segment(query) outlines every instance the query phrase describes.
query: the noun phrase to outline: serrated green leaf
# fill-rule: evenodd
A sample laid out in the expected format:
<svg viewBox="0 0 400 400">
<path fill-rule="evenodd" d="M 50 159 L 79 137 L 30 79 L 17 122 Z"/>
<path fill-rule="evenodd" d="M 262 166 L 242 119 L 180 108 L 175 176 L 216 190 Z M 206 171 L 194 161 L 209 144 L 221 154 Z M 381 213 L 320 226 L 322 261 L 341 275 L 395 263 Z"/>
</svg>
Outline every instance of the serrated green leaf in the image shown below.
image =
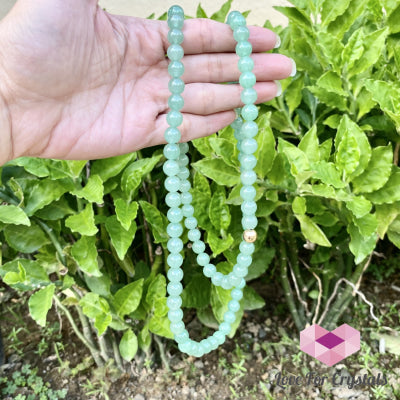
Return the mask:
<svg viewBox="0 0 400 400">
<path fill-rule="evenodd" d="M 400 248 L 400 219 L 398 216 L 391 224 L 387 232 L 388 238 L 393 244 L 399 248 Z"/>
<path fill-rule="evenodd" d="M 130 203 L 120 198 L 114 200 L 114 202 L 116 215 L 118 220 L 124 228 L 124 229 L 129 230 L 132 222 L 136 218 L 138 209 L 138 202 L 132 202 Z"/>
<path fill-rule="evenodd" d="M 48 160 L 34 157 L 21 157 L 11 161 L 6 164 L 9 165 L 14 165 L 23 167 L 26 171 L 38 177 L 45 177 L 49 176 L 49 170 L 47 167 L 47 161 Z"/>
<path fill-rule="evenodd" d="M 173 340 L 174 336 L 169 327 L 170 326 L 170 322 L 167 316 L 168 315 L 160 316 L 154 315 L 150 318 L 148 328 L 149 326 L 149 330 L 153 333 Z"/>
<path fill-rule="evenodd" d="M 105 182 L 109 179 L 119 174 L 126 166 L 131 160 L 136 159 L 136 153 L 130 153 L 128 154 L 122 155 L 104 159 L 94 161 L 91 166 L 91 173 L 100 177 L 103 182 Z"/>
<path fill-rule="evenodd" d="M 311 164 L 311 168 L 314 172 L 313 177 L 315 179 L 319 179 L 325 184 L 330 185 L 336 188 L 342 188 L 346 186 L 345 182 L 342 181 L 340 175 L 339 171 L 333 163 L 324 161 L 318 161 L 318 162 Z"/>
<path fill-rule="evenodd" d="M 214 13 L 210 18 L 210 19 L 215 20 L 221 22 L 225 22 L 226 18 L 227 15 L 231 7 L 231 4 L 233 0 L 228 0 L 221 6 L 220 10 Z"/>
<path fill-rule="evenodd" d="M 340 142 L 335 155 L 335 163 L 340 172 L 343 174 L 345 180 L 347 181 L 349 176 L 355 171 L 359 164 L 360 160 L 360 156 L 361 152 L 356 139 L 354 136 L 352 136 L 350 131 L 346 130 Z"/>
<path fill-rule="evenodd" d="M 232 187 L 240 182 L 240 175 L 237 169 L 227 165 L 225 163 L 222 159 L 210 158 L 205 158 L 199 161 L 198 161 L 192 165 L 195 170 L 198 171 L 207 177 L 213 180 L 218 184 L 224 186 Z"/>
<path fill-rule="evenodd" d="M 49 243 L 49 239 L 44 233 L 42 229 L 34 222 L 30 226 L 20 225 L 7 225 L 3 230 L 5 238 L 10 246 L 16 250 L 26 254 L 32 253 L 36 251 L 43 246 Z"/>
<path fill-rule="evenodd" d="M 387 18 L 387 23 L 392 34 L 399 33 L 400 31 L 400 5 L 398 5 L 396 9 L 393 10 L 390 14 L 388 20 Z"/>
<path fill-rule="evenodd" d="M 289 85 L 285 90 L 284 95 L 286 103 L 288 106 L 291 115 L 295 110 L 301 103 L 302 99 L 302 90 L 304 86 L 304 75 L 299 75 L 294 79 L 293 79 Z"/>
<path fill-rule="evenodd" d="M 229 207 L 226 203 L 226 197 L 224 187 L 218 186 L 217 190 L 215 190 L 211 198 L 208 211 L 209 217 L 211 222 L 218 232 L 221 230 L 227 230 L 231 222 L 231 217 Z"/>
<path fill-rule="evenodd" d="M 151 172 L 163 156 L 160 154 L 154 156 L 150 158 L 144 158 L 136 161 L 130 164 L 124 171 L 121 178 L 121 187 L 123 191 L 127 194 L 131 194 L 139 187 L 144 176 Z"/>
<path fill-rule="evenodd" d="M 389 179 L 391 173 L 393 160 L 393 154 L 392 145 L 382 146 L 374 148 L 373 147 L 370 161 L 365 171 L 360 175 L 352 180 L 354 191 L 354 193 L 371 193 L 383 187 Z"/>
<path fill-rule="evenodd" d="M 293 201 L 292 204 L 292 209 L 295 214 L 297 214 L 304 215 L 306 212 L 306 202 L 305 198 L 297 196 L 296 196 Z"/>
<path fill-rule="evenodd" d="M 334 21 L 347 10 L 352 0 L 342 0 L 339 2 L 335 0 L 325 0 L 322 5 L 321 18 L 321 24 L 323 27 L 327 26 L 330 22 Z"/>
<path fill-rule="evenodd" d="M 365 50 L 360 58 L 355 62 L 353 67 L 348 71 L 350 77 L 361 73 L 365 71 L 376 63 L 381 56 L 385 45 L 386 38 L 389 32 L 389 28 L 384 28 L 366 35 L 363 41 L 364 48 Z"/>
<path fill-rule="evenodd" d="M 124 333 L 119 344 L 119 350 L 122 358 L 127 361 L 130 362 L 135 356 L 137 352 L 138 348 L 138 339 L 134 332 L 130 329 L 127 329 Z"/>
<path fill-rule="evenodd" d="M 209 183 L 206 177 L 199 172 L 194 173 L 193 184 L 193 189 L 194 189 L 205 194 L 206 195 L 211 199 L 211 191 Z"/>
<path fill-rule="evenodd" d="M 105 274 L 102 275 L 98 277 L 86 275 L 84 277 L 85 281 L 91 292 L 93 292 L 101 296 L 106 297 L 110 296 L 110 294 L 111 280 L 109 276 Z"/>
<path fill-rule="evenodd" d="M 245 310 L 255 310 L 264 307 L 265 303 L 265 301 L 253 288 L 249 286 L 245 286 L 243 290 L 243 298 L 242 303 L 244 311 Z"/>
<path fill-rule="evenodd" d="M 249 268 L 249 271 L 246 277 L 246 281 L 249 281 L 258 278 L 265 273 L 269 266 L 275 255 L 275 248 L 266 248 L 264 247 L 259 250 L 255 252 L 253 257 L 253 261 Z"/>
<path fill-rule="evenodd" d="M 95 321 L 94 325 L 98 332 L 98 335 L 102 335 L 105 331 L 112 321 L 112 314 L 111 316 L 109 305 L 107 301 L 98 295 L 94 293 L 88 293 L 79 301 L 79 305 L 82 307 L 82 311 L 90 318 L 94 319 Z"/>
<path fill-rule="evenodd" d="M 299 143 L 298 148 L 304 152 L 310 162 L 318 162 L 320 157 L 319 152 L 319 141 L 317 135 L 317 126 L 313 124 L 313 126 L 304 136 Z"/>
<path fill-rule="evenodd" d="M 150 224 L 154 238 L 155 243 L 165 243 L 170 239 L 166 231 L 168 223 L 169 223 L 167 217 L 163 214 L 154 206 L 150 203 L 141 200 L 139 203 L 143 211 L 145 217 L 148 223 Z"/>
<path fill-rule="evenodd" d="M 151 343 L 151 336 L 149 332 L 148 325 L 149 324 L 145 324 L 141 331 L 139 332 L 138 339 L 138 343 L 140 348 L 145 351 L 150 347 Z"/>
<path fill-rule="evenodd" d="M 104 190 L 103 183 L 102 179 L 97 175 L 91 175 L 85 187 L 78 189 L 74 190 L 70 193 L 80 198 L 83 198 L 90 202 L 99 204 L 103 203 Z"/>
<path fill-rule="evenodd" d="M 154 305 L 154 304 L 157 300 L 166 296 L 166 279 L 164 275 L 160 274 L 159 274 L 152 278 L 152 279 L 148 287 L 146 295 L 146 303 L 150 306 L 150 310 Z"/>
<path fill-rule="evenodd" d="M 0 221 L 6 224 L 23 225 L 29 226 L 31 225 L 30 221 L 28 217 L 22 209 L 14 205 L 0 205 Z"/>
<path fill-rule="evenodd" d="M 320 101 L 329 106 L 335 109 L 339 109 L 341 111 L 347 111 L 347 105 L 346 98 L 333 92 L 331 92 L 324 88 L 316 86 L 308 86 L 307 89 L 317 97 Z"/>
<path fill-rule="evenodd" d="M 105 224 L 106 229 L 110 236 L 113 245 L 116 251 L 119 258 L 123 260 L 128 250 L 131 245 L 136 233 L 137 227 L 136 223 L 133 221 L 128 231 L 125 229 L 118 220 L 116 215 L 111 215 L 113 216 L 108 217 Z"/>
<path fill-rule="evenodd" d="M 334 35 L 341 40 L 343 36 L 349 29 L 354 22 L 360 15 L 364 11 L 365 7 L 365 3 L 360 1 L 347 1 L 348 4 L 346 8 L 344 13 L 331 22 L 328 27 L 328 32 Z"/>
<path fill-rule="evenodd" d="M 354 31 L 350 37 L 347 43 L 342 52 L 342 60 L 348 70 L 354 67 L 355 62 L 359 60 L 364 52 L 364 40 L 365 36 L 364 33 L 364 29 L 361 27 Z"/>
<path fill-rule="evenodd" d="M 340 96 L 346 97 L 348 96 L 347 92 L 344 91 L 342 85 L 342 79 L 338 74 L 333 71 L 328 71 L 325 73 L 318 79 L 317 84 L 318 87 L 323 88 L 332 93 L 334 93 Z"/>
<path fill-rule="evenodd" d="M 190 281 L 185 287 L 181 295 L 182 299 L 182 306 L 189 308 L 197 308 L 197 309 L 205 307 L 210 303 L 211 285 L 210 280 L 201 273 L 194 275 Z"/>
<path fill-rule="evenodd" d="M 52 305 L 52 299 L 54 294 L 55 288 L 55 284 L 51 284 L 39 290 L 30 296 L 28 303 L 30 315 L 37 323 L 43 327 L 46 325 L 46 320 L 47 314 L 50 309 Z"/>
<path fill-rule="evenodd" d="M 207 15 L 202 7 L 200 3 L 199 2 L 196 13 L 196 18 L 208 18 Z"/>
<path fill-rule="evenodd" d="M 260 117 L 258 121 L 259 131 L 256 138 L 258 147 L 254 155 L 257 159 L 257 163 L 254 170 L 258 176 L 262 179 L 266 177 L 272 166 L 276 154 L 275 145 L 275 139 L 274 135 L 270 126 L 270 119 L 271 113 L 266 113 Z"/>
<path fill-rule="evenodd" d="M 74 186 L 71 180 L 67 179 L 59 180 L 44 179 L 37 182 L 33 187 L 28 194 L 26 198 L 26 203 L 25 212 L 28 216 L 32 216 L 36 211 L 53 202 L 57 200 L 65 193 L 73 189 Z"/>
<path fill-rule="evenodd" d="M 398 201 L 397 203 L 389 204 L 375 205 L 376 216 L 378 223 L 377 232 L 380 238 L 383 239 L 389 227 L 393 221 L 397 218 L 400 213 L 400 204 Z"/>
<path fill-rule="evenodd" d="M 50 220 L 54 221 L 62 219 L 66 216 L 75 213 L 75 212 L 70 206 L 67 200 L 63 196 L 61 199 L 50 204 L 46 206 L 35 212 L 35 216 L 36 216 L 44 220 Z"/>
<path fill-rule="evenodd" d="M 317 31 L 317 43 L 320 47 L 321 51 L 325 56 L 327 61 L 332 65 L 335 72 L 340 73 L 341 71 L 342 57 L 341 57 L 344 47 L 340 40 L 335 36 L 328 32 L 322 31 Z"/>
<path fill-rule="evenodd" d="M 235 167 L 239 165 L 238 158 L 237 160 L 238 153 L 237 148 L 234 143 L 226 139 L 218 137 L 213 137 L 209 139 L 210 145 L 214 151 L 217 156 L 220 156 L 225 163 L 230 166 Z"/>
<path fill-rule="evenodd" d="M 332 245 L 322 230 L 311 218 L 306 215 L 295 215 L 298 220 L 300 221 L 301 231 L 305 238 L 311 242 L 319 245 L 328 247 Z"/>
<path fill-rule="evenodd" d="M 390 204 L 396 202 L 400 200 L 400 189 L 399 191 L 400 183 L 400 168 L 396 167 L 397 166 L 392 166 L 392 173 L 388 180 L 384 186 L 378 190 L 372 193 L 365 194 L 366 198 L 375 204 Z"/>
<path fill-rule="evenodd" d="M 355 196 L 350 200 L 345 203 L 347 208 L 353 213 L 356 218 L 361 218 L 370 212 L 372 208 L 372 203 L 364 198 L 363 196 Z"/>
<path fill-rule="evenodd" d="M 198 138 L 191 141 L 193 145 L 203 156 L 208 157 L 212 157 L 213 151 L 213 150 L 209 142 L 209 138 L 216 137 L 216 133 L 207 137 Z"/>
<path fill-rule="evenodd" d="M 365 237 L 361 235 L 358 228 L 354 224 L 350 224 L 347 226 L 347 230 L 350 235 L 351 239 L 349 246 L 350 250 L 355 257 L 355 263 L 358 264 L 364 260 L 374 249 L 376 244 L 377 236 L 375 233 L 368 237 Z"/>
<path fill-rule="evenodd" d="M 233 237 L 229 234 L 224 238 L 220 238 L 214 230 L 209 230 L 211 231 L 207 231 L 207 242 L 209 245 L 213 253 L 214 257 L 221 253 L 230 248 L 234 241 Z"/>
<path fill-rule="evenodd" d="M 280 12 L 296 25 L 297 25 L 306 30 L 307 31 L 311 31 L 311 28 L 312 22 L 308 16 L 297 9 L 293 7 L 292 7 L 273 6 L 273 8 Z"/>
<path fill-rule="evenodd" d="M 142 297 L 143 283 L 144 279 L 140 279 L 125 286 L 117 291 L 114 296 L 114 302 L 116 313 L 121 317 L 122 317 L 135 311 L 140 303 Z"/>
<path fill-rule="evenodd" d="M 75 242 L 71 248 L 71 254 L 77 263 L 80 269 L 87 274 L 93 276 L 98 277 L 102 275 L 102 274 L 99 268 L 98 259 L 97 260 L 98 255 L 96 245 L 96 238 L 93 236 L 82 236 L 79 240 Z"/>
<path fill-rule="evenodd" d="M 95 225 L 93 208 L 91 203 L 88 203 L 84 210 L 74 215 L 68 217 L 65 221 L 65 225 L 69 228 L 74 232 L 77 232 L 84 236 L 91 236 L 95 235 L 98 231 L 98 229 Z"/>
<path fill-rule="evenodd" d="M 361 235 L 365 237 L 368 237 L 372 235 L 377 231 L 378 223 L 375 214 L 367 214 L 360 218 L 353 218 L 353 223 L 357 226 L 359 230 Z"/>
</svg>

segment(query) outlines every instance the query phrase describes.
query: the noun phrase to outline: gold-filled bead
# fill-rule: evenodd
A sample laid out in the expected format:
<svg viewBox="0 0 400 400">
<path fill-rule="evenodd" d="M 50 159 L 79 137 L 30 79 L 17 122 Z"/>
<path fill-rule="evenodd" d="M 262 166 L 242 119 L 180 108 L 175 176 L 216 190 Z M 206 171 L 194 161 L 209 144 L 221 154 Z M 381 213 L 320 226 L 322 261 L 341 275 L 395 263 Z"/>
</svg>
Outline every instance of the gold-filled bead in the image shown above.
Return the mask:
<svg viewBox="0 0 400 400">
<path fill-rule="evenodd" d="M 243 234 L 243 238 L 246 242 L 251 243 L 255 242 L 257 238 L 257 233 L 256 231 L 252 229 L 247 229 L 249 230 L 245 230 Z"/>
</svg>

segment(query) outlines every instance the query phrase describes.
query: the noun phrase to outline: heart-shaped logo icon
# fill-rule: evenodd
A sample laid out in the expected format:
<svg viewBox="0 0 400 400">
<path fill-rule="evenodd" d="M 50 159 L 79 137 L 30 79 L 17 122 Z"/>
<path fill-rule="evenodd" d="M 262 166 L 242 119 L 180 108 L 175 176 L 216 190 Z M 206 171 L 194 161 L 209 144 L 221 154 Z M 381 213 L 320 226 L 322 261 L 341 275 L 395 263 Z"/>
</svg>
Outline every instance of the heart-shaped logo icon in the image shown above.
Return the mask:
<svg viewBox="0 0 400 400">
<path fill-rule="evenodd" d="M 356 352 L 360 349 L 360 332 L 348 325 L 344 324 L 332 331 L 329 331 L 316 324 L 314 324 L 300 332 L 300 349 L 328 366 L 332 366 L 347 357 Z"/>
</svg>

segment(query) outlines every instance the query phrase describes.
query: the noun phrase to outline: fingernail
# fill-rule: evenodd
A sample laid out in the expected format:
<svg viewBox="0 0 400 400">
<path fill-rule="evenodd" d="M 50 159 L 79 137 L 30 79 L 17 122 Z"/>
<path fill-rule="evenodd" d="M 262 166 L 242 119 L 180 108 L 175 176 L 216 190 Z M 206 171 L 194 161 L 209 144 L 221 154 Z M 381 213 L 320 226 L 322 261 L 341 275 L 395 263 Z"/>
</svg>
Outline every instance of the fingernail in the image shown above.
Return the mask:
<svg viewBox="0 0 400 400">
<path fill-rule="evenodd" d="M 291 58 L 292 66 L 292 73 L 291 71 L 290 77 L 294 77 L 296 75 L 297 69 L 295 61 L 292 59 Z"/>
<path fill-rule="evenodd" d="M 274 81 L 277 87 L 277 90 L 276 97 L 280 96 L 282 93 L 282 86 L 280 82 L 281 81 L 276 80 Z"/>
<path fill-rule="evenodd" d="M 281 40 L 280 36 L 276 34 L 276 43 L 274 47 L 275 48 L 279 48 L 281 44 Z"/>
</svg>

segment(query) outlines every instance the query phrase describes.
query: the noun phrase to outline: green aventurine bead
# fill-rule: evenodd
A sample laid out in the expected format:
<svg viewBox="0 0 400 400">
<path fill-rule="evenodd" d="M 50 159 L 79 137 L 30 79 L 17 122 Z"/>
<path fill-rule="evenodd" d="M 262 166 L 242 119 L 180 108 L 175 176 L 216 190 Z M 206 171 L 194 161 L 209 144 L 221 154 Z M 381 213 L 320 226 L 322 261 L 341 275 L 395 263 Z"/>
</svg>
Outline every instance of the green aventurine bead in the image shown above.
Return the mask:
<svg viewBox="0 0 400 400">
<path fill-rule="evenodd" d="M 253 72 L 247 71 L 248 72 L 243 72 L 240 76 L 239 81 L 240 85 L 244 88 L 249 88 L 253 87 L 256 82 L 256 78 Z"/>
<path fill-rule="evenodd" d="M 242 109 L 241 115 L 245 121 L 253 121 L 257 118 L 258 114 L 258 110 L 256 106 L 253 104 L 246 104 Z"/>
<path fill-rule="evenodd" d="M 253 70 L 254 66 L 254 62 L 252 58 L 248 56 L 247 56 L 239 59 L 238 64 L 238 68 L 242 73 L 246 72 L 250 72 Z"/>
<path fill-rule="evenodd" d="M 170 160 L 177 160 L 180 155 L 180 150 L 178 145 L 177 144 L 169 143 L 164 146 L 163 153 L 166 158 Z"/>
<path fill-rule="evenodd" d="M 227 323 L 232 324 L 236 319 L 235 313 L 233 311 L 229 310 L 224 313 L 224 317 L 223 318 Z"/>
<path fill-rule="evenodd" d="M 255 247 L 254 243 L 250 243 L 243 240 L 240 244 L 239 247 L 240 252 L 245 255 L 250 255 L 254 252 L 255 248 Z"/>
<path fill-rule="evenodd" d="M 255 183 L 257 178 L 256 173 L 253 171 L 247 170 L 243 170 L 240 177 L 243 185 L 251 185 Z"/>
<path fill-rule="evenodd" d="M 248 255 L 239 254 L 237 257 L 237 263 L 242 266 L 244 267 L 248 267 L 251 265 L 252 261 L 252 257 Z"/>
<path fill-rule="evenodd" d="M 174 338 L 177 343 L 182 343 L 186 342 L 189 338 L 189 334 L 186 329 L 179 334 L 175 335 Z"/>
<path fill-rule="evenodd" d="M 192 200 L 192 194 L 188 192 L 186 192 L 181 194 L 181 198 L 182 204 L 191 204 Z"/>
<path fill-rule="evenodd" d="M 188 217 L 192 217 L 194 213 L 194 207 L 190 204 L 186 204 L 182 206 L 182 210 L 183 216 Z"/>
<path fill-rule="evenodd" d="M 168 58 L 172 61 L 177 61 L 181 60 L 184 54 L 183 47 L 177 44 L 172 44 L 168 47 L 167 54 Z"/>
<path fill-rule="evenodd" d="M 205 250 L 205 245 L 203 241 L 200 240 L 195 242 L 192 245 L 192 249 L 195 253 L 199 254 L 204 252 Z"/>
<path fill-rule="evenodd" d="M 230 300 L 228 304 L 228 309 L 233 312 L 237 312 L 240 308 L 240 303 L 236 300 Z"/>
<path fill-rule="evenodd" d="M 205 276 L 210 278 L 211 277 L 215 274 L 216 270 L 216 267 L 212 264 L 208 264 L 203 268 L 203 272 Z"/>
<path fill-rule="evenodd" d="M 240 300 L 242 299 L 243 295 L 243 294 L 242 290 L 241 290 L 237 288 L 236 288 L 231 291 L 231 296 L 233 300 L 241 301 Z"/>
<path fill-rule="evenodd" d="M 238 157 L 240 157 L 241 166 L 242 165 L 244 170 L 253 170 L 257 163 L 257 160 L 255 156 L 251 154 L 242 154 Z"/>
<path fill-rule="evenodd" d="M 181 196 L 180 194 L 176 192 L 171 192 L 173 193 L 168 193 L 166 196 L 166 204 L 170 207 L 178 207 L 181 203 Z"/>
<path fill-rule="evenodd" d="M 241 209 L 244 215 L 254 215 L 257 209 L 257 205 L 256 202 L 252 201 L 243 201 L 241 205 Z"/>
<path fill-rule="evenodd" d="M 176 44 L 180 45 L 183 42 L 184 38 L 183 33 L 180 29 L 173 28 L 175 29 L 169 30 L 168 35 L 168 41 L 172 44 Z"/>
<path fill-rule="evenodd" d="M 189 159 L 187 155 L 185 154 L 184 153 L 182 149 L 181 143 L 179 143 L 180 150 L 181 154 L 177 161 L 179 161 L 178 162 L 181 168 L 182 167 L 187 166 L 189 163 Z"/>
<path fill-rule="evenodd" d="M 167 213 L 167 219 L 172 223 L 179 223 L 183 218 L 183 213 L 181 209 L 179 208 L 170 208 Z"/>
<path fill-rule="evenodd" d="M 216 339 L 218 344 L 221 345 L 225 342 L 226 338 L 226 336 L 223 332 L 217 331 L 215 332 L 214 332 L 212 336 Z"/>
<path fill-rule="evenodd" d="M 244 185 L 240 190 L 240 196 L 244 199 L 242 200 L 253 201 L 256 195 L 256 190 L 253 186 L 249 185 Z"/>
<path fill-rule="evenodd" d="M 183 316 L 183 311 L 180 309 L 176 310 L 169 310 L 168 313 L 168 317 L 171 322 L 177 322 L 182 320 Z"/>
<path fill-rule="evenodd" d="M 181 307 L 182 303 L 182 298 L 179 296 L 168 296 L 167 301 L 167 305 L 169 309 L 178 309 Z M 228 307 L 229 309 L 229 305 L 228 303 Z"/>
<path fill-rule="evenodd" d="M 258 221 L 256 216 L 248 216 L 246 215 L 242 217 L 242 226 L 244 230 L 249 229 L 255 229 L 257 225 Z"/>
<path fill-rule="evenodd" d="M 233 34 L 234 38 L 237 42 L 246 41 L 248 40 L 249 36 L 249 29 L 245 26 L 241 26 L 234 30 Z"/>
<path fill-rule="evenodd" d="M 181 183 L 180 179 L 176 176 L 170 176 L 168 177 L 167 177 L 164 183 L 164 185 L 167 191 L 171 192 L 175 192 L 178 191 Z"/>
<path fill-rule="evenodd" d="M 174 160 L 167 160 L 163 165 L 163 169 L 164 173 L 168 176 L 172 176 L 176 175 L 179 171 L 180 169 L 178 163 Z"/>
<path fill-rule="evenodd" d="M 172 254 L 172 253 L 168 255 L 167 260 L 167 264 L 172 268 L 179 268 L 183 263 L 183 257 L 180 253 L 176 253 Z"/>
<path fill-rule="evenodd" d="M 184 17 L 184 12 L 182 8 L 178 5 L 173 5 L 175 6 L 171 6 L 168 11 L 168 17 L 170 17 L 174 15 L 182 15 L 180 16 Z"/>
<path fill-rule="evenodd" d="M 181 239 L 179 238 L 170 238 L 167 243 L 167 247 L 170 253 L 179 253 L 183 248 L 183 243 Z"/>
<path fill-rule="evenodd" d="M 187 192 L 190 190 L 191 186 L 190 182 L 187 180 L 183 181 L 181 181 L 180 187 L 179 189 L 182 193 Z"/>
<path fill-rule="evenodd" d="M 236 264 L 234 266 L 232 271 L 235 276 L 242 278 L 246 276 L 248 272 L 248 268 L 247 267 Z"/>
<path fill-rule="evenodd" d="M 174 110 L 167 113 L 167 123 L 172 127 L 177 127 L 182 124 L 183 120 L 183 118 L 182 114 L 178 111 L 177 111 Z"/>
<path fill-rule="evenodd" d="M 189 147 L 188 143 L 184 142 L 183 143 L 179 143 L 180 148 L 181 150 L 181 154 L 183 155 L 189 151 Z"/>
<path fill-rule="evenodd" d="M 230 21 L 229 25 L 231 26 L 232 30 L 234 30 L 241 26 L 245 26 L 246 24 L 246 20 L 243 15 L 239 13 L 239 14 L 233 16 Z"/>
<path fill-rule="evenodd" d="M 229 288 L 236 287 L 240 284 L 242 278 L 240 277 L 236 277 L 232 272 L 230 273 L 229 274 L 229 281 L 231 286 Z"/>
<path fill-rule="evenodd" d="M 243 15 L 238 11 L 231 11 L 228 15 L 227 20 L 227 24 L 230 25 L 231 25 L 232 22 L 234 18 L 235 17 Z"/>
<path fill-rule="evenodd" d="M 193 242 L 194 242 L 200 239 L 201 235 L 200 231 L 197 229 L 190 229 L 188 233 L 188 239 Z"/>
<path fill-rule="evenodd" d="M 168 25 L 170 29 L 176 29 L 180 30 L 183 28 L 184 20 L 183 16 L 179 14 L 172 14 L 168 19 Z"/>
<path fill-rule="evenodd" d="M 167 276 L 170 282 L 179 282 L 182 280 L 183 276 L 183 272 L 181 268 L 170 268 L 168 271 Z"/>
<path fill-rule="evenodd" d="M 245 154 L 251 154 L 255 152 L 256 151 L 258 146 L 256 140 L 251 138 L 252 139 L 247 138 L 243 140 L 241 144 L 241 151 Z"/>
<path fill-rule="evenodd" d="M 173 61 L 169 63 L 168 67 L 168 71 L 171 77 L 174 78 L 179 78 L 183 75 L 184 71 L 184 66 L 182 62 L 178 61 Z"/>
<path fill-rule="evenodd" d="M 256 123 L 253 121 L 245 121 L 243 125 L 241 131 L 242 136 L 243 134 L 243 138 L 251 138 L 257 135 L 258 131 L 258 127 Z"/>
<path fill-rule="evenodd" d="M 181 135 L 180 131 L 176 128 L 168 127 L 165 132 L 164 137 L 168 144 L 169 143 L 178 143 L 181 139 Z"/>
<path fill-rule="evenodd" d="M 257 93 L 255 89 L 253 88 L 245 88 L 241 93 L 241 101 L 245 104 L 251 104 L 257 101 Z"/>
<path fill-rule="evenodd" d="M 182 293 L 183 289 L 183 287 L 181 283 L 179 282 L 169 282 L 167 286 L 167 292 L 172 296 L 178 296 Z"/>
<path fill-rule="evenodd" d="M 235 49 L 236 50 L 236 54 L 240 57 L 245 57 L 250 55 L 252 51 L 252 45 L 247 41 L 240 41 L 242 42 L 238 42 Z"/>
<path fill-rule="evenodd" d="M 170 80 L 168 85 L 169 87 L 169 91 L 173 94 L 181 94 L 184 90 L 184 82 L 179 78 L 174 78 Z"/>
<path fill-rule="evenodd" d="M 231 329 L 231 325 L 228 323 L 224 321 L 225 322 L 223 322 L 219 325 L 219 329 L 223 334 L 228 335 L 230 333 Z"/>
<path fill-rule="evenodd" d="M 205 266 L 209 264 L 210 260 L 210 256 L 206 253 L 202 252 L 204 253 L 200 253 L 197 257 L 197 263 L 201 266 Z"/>
<path fill-rule="evenodd" d="M 219 286 L 221 283 L 224 276 L 221 272 L 215 272 L 211 278 L 212 279 L 212 283 L 216 286 Z"/>
<path fill-rule="evenodd" d="M 170 237 L 179 237 L 182 235 L 183 231 L 183 229 L 180 223 L 169 223 L 167 227 L 167 232 Z"/>
<path fill-rule="evenodd" d="M 182 96 L 178 94 L 173 94 L 175 95 L 170 96 L 168 100 L 168 105 L 171 110 L 177 111 L 181 110 L 184 105 L 184 100 Z"/>
<path fill-rule="evenodd" d="M 186 180 L 188 179 L 190 175 L 190 171 L 186 168 L 181 168 L 178 174 L 176 175 L 182 180 Z"/>
</svg>

